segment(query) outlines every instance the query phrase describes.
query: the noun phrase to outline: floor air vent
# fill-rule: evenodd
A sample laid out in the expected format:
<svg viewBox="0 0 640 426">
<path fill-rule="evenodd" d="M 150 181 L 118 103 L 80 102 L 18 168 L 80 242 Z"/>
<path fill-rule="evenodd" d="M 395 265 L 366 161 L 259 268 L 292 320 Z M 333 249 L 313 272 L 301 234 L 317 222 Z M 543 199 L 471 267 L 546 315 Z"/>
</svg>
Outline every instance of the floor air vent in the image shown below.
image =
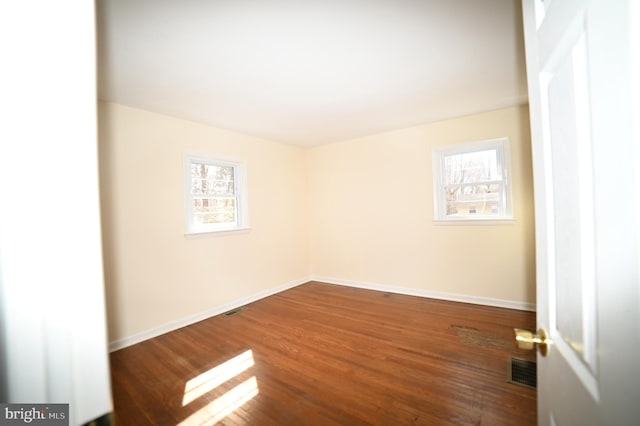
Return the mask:
<svg viewBox="0 0 640 426">
<path fill-rule="evenodd" d="M 223 315 L 228 316 L 228 317 L 231 316 L 235 315 L 245 310 L 246 310 L 246 306 L 242 306 L 223 313 Z"/>
<path fill-rule="evenodd" d="M 511 356 L 508 363 L 508 382 L 511 383 L 516 384 L 535 389 L 537 384 L 536 375 L 537 371 L 536 362 Z"/>
</svg>

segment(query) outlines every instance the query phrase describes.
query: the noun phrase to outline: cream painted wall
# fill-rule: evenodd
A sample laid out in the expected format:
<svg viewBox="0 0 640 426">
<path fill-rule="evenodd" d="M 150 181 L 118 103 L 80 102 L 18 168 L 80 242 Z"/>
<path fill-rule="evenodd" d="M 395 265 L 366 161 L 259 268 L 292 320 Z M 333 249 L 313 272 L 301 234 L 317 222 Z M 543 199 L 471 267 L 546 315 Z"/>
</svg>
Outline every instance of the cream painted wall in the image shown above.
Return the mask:
<svg viewBox="0 0 640 426">
<path fill-rule="evenodd" d="M 535 276 L 533 194 L 528 109 L 522 106 L 454 119 L 314 148 L 308 152 L 310 184 L 310 254 L 312 275 L 330 278 L 527 303 L 535 303 Z M 515 221 L 511 224 L 491 225 L 437 225 L 433 223 L 433 202 L 431 149 L 436 146 L 494 138 L 505 136 L 510 137 Z"/>
<path fill-rule="evenodd" d="M 99 103 L 99 143 L 106 293 L 110 342 L 124 340 L 171 323 L 314 276 L 427 291 L 528 303 L 535 303 L 533 194 L 527 107 L 510 108 L 308 149 L 277 143 L 116 104 Z M 435 146 L 493 138 L 507 136 L 511 139 L 515 221 L 504 225 L 434 225 L 430 150 Z M 183 186 L 183 151 L 206 155 L 246 160 L 251 232 L 234 235 L 202 237 L 184 237 Z"/>
<path fill-rule="evenodd" d="M 106 290 L 110 341 L 121 339 L 269 290 L 308 276 L 308 199 L 306 153 L 300 148 L 259 139 L 174 118 L 114 104 L 99 103 L 99 147 Z M 251 232 L 228 236 L 184 237 L 183 154 L 184 150 L 214 157 L 246 160 Z"/>
</svg>

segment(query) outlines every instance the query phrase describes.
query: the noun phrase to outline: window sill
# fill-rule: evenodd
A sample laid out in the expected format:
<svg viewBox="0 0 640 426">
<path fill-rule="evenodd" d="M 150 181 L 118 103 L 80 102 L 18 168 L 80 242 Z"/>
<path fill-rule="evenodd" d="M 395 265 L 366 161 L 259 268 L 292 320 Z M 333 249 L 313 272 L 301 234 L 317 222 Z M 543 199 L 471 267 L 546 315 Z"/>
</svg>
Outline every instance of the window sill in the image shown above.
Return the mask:
<svg viewBox="0 0 640 426">
<path fill-rule="evenodd" d="M 515 224 L 515 220 L 513 218 L 495 219 L 469 219 L 465 218 L 463 219 L 434 219 L 433 224 L 437 226 L 474 225 L 476 226 L 481 225 L 489 226 L 498 225 L 511 225 Z"/>
<path fill-rule="evenodd" d="M 199 231 L 191 231 L 184 234 L 186 238 L 190 239 L 199 238 L 215 237 L 224 236 L 243 234 L 247 234 L 253 229 L 250 227 L 242 227 L 244 228 L 239 228 L 219 230 Z"/>
</svg>

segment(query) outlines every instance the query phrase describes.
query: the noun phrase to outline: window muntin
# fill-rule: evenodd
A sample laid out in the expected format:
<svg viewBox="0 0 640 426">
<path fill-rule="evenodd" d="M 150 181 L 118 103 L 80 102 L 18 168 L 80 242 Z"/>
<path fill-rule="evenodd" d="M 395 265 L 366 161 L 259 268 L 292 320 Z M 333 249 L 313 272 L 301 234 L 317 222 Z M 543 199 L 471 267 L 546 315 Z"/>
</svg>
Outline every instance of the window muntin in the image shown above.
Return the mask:
<svg viewBox="0 0 640 426">
<path fill-rule="evenodd" d="M 185 171 L 187 184 L 186 191 L 186 211 L 187 233 L 196 233 L 235 230 L 247 227 L 244 182 L 244 167 L 242 163 L 225 161 L 200 157 L 187 156 Z"/>
<path fill-rule="evenodd" d="M 461 144 L 434 149 L 434 200 L 435 220 L 499 220 L 512 218 L 511 205 L 511 191 L 508 180 L 509 152 L 508 138 L 491 140 Z"/>
</svg>

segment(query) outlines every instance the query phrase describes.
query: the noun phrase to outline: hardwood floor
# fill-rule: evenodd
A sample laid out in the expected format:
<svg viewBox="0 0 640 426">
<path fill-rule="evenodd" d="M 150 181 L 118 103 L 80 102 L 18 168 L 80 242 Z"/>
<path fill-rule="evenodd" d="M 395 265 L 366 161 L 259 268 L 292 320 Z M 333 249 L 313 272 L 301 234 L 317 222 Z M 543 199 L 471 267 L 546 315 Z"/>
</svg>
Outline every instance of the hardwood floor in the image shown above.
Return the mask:
<svg viewBox="0 0 640 426">
<path fill-rule="evenodd" d="M 220 315 L 112 353 L 111 362 L 115 425 L 237 424 L 258 425 L 396 425 L 411 424 L 436 425 L 536 425 L 536 391 L 506 382 L 508 355 L 534 360 L 535 353 L 516 350 L 511 332 L 514 327 L 535 329 L 535 313 L 465 304 L 311 282 L 247 305 L 245 310 L 231 316 Z"/>
</svg>

